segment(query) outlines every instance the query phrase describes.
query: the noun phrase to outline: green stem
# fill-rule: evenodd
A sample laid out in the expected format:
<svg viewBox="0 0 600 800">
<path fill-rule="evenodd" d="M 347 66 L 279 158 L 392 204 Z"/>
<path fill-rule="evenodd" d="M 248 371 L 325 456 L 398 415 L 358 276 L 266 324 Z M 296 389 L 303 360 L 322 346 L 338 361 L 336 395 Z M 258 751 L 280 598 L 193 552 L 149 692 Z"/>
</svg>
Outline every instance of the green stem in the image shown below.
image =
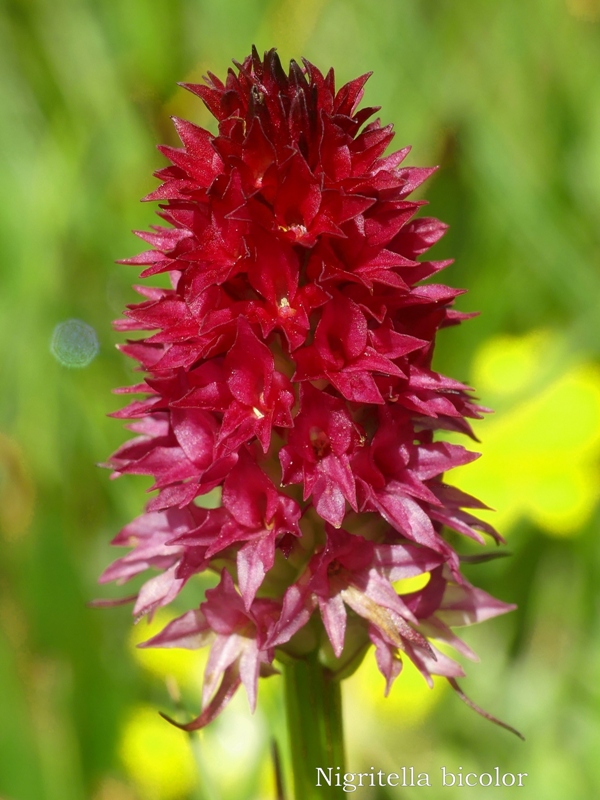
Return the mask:
<svg viewBox="0 0 600 800">
<path fill-rule="evenodd" d="M 334 679 L 331 671 L 321 665 L 316 651 L 302 659 L 291 659 L 284 664 L 285 699 L 292 766 L 294 778 L 294 800 L 338 800 L 346 796 L 341 786 L 345 769 L 341 692 L 340 681 Z"/>
</svg>

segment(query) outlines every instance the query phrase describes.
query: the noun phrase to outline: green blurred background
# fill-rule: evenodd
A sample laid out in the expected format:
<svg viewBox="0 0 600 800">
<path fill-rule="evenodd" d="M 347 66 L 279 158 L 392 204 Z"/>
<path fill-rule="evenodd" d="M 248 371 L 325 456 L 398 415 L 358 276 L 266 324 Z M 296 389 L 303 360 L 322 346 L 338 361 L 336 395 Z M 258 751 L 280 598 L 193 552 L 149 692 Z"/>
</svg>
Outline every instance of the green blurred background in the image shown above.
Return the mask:
<svg viewBox="0 0 600 800">
<path fill-rule="evenodd" d="M 323 69 L 335 65 L 338 84 L 373 69 L 365 101 L 382 106 L 382 120 L 395 122 L 398 147 L 413 143 L 409 164 L 442 166 L 425 189 L 431 213 L 452 225 L 435 256 L 457 258 L 445 280 L 470 292 L 458 302 L 462 310 L 481 310 L 481 317 L 441 335 L 436 367 L 471 383 L 496 413 L 477 426 L 484 458 L 456 474 L 456 481 L 498 509 L 496 519 L 513 557 L 468 568 L 471 580 L 504 600 L 519 603 L 519 611 L 466 632 L 465 638 L 481 656 L 461 685 L 475 701 L 526 733 L 525 744 L 477 716 L 441 685 L 431 692 L 408 668 L 386 701 L 382 681 L 369 660 L 344 687 L 350 769 L 396 771 L 404 764 L 431 775 L 432 789 L 360 790 L 362 798 L 508 797 L 587 800 L 600 793 L 600 544 L 597 501 L 600 448 L 600 0 L 117 0 L 5 0 L 0 6 L 0 136 L 3 193 L 0 205 L 1 307 L 0 498 L 0 796 L 4 800 L 265 800 L 275 797 L 269 757 L 270 736 L 283 730 L 277 678 L 264 682 L 258 713 L 251 719 L 242 694 L 212 727 L 191 741 L 157 717 L 156 708 L 183 715 L 198 705 L 201 654 L 134 651 L 150 631 L 144 624 L 132 630 L 129 608 L 90 609 L 88 600 L 119 593 L 96 585 L 97 576 L 115 555 L 107 542 L 143 507 L 145 481 L 131 477 L 114 483 L 96 466 L 125 439 L 121 425 L 105 416 L 120 404 L 110 389 L 133 382 L 132 366 L 116 351 L 111 322 L 132 299 L 136 270 L 112 263 L 140 249 L 129 229 L 151 225 L 155 206 L 137 202 L 157 184 L 150 174 L 164 163 L 153 145 L 177 142 L 168 115 L 175 114 L 209 125 L 203 105 L 175 85 L 178 80 L 198 80 L 207 69 L 223 76 L 231 58 L 243 59 L 254 41 L 260 50 L 276 45 L 284 59 L 305 55 Z M 66 369 L 49 351 L 55 325 L 74 317 L 95 328 L 100 353 L 85 369 Z M 454 771 L 529 773 L 523 788 L 440 788 L 440 767 Z"/>
</svg>

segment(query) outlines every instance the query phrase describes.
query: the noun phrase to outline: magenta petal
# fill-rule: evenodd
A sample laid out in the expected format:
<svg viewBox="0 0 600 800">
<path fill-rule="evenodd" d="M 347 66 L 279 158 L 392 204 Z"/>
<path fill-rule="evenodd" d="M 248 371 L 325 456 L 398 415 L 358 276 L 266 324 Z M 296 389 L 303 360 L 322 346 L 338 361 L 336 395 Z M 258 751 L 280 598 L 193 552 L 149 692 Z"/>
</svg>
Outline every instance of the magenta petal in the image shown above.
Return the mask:
<svg viewBox="0 0 600 800">
<path fill-rule="evenodd" d="M 326 375 L 335 388 L 348 400 L 358 403 L 377 404 L 383 404 L 383 399 L 379 390 L 372 376 L 367 372 L 335 372 L 327 370 Z"/>
<path fill-rule="evenodd" d="M 455 661 L 439 651 L 435 649 L 435 658 L 419 650 L 408 647 L 407 653 L 415 665 L 419 670 L 431 688 L 433 688 L 433 684 L 432 675 L 437 675 L 449 678 L 463 677 L 465 674 L 463 668 Z"/>
<path fill-rule="evenodd" d="M 138 645 L 141 649 L 151 647 L 196 649 L 205 645 L 212 634 L 201 611 L 197 610 L 190 610 L 183 615 L 170 622 L 161 632 L 150 639 Z"/>
<path fill-rule="evenodd" d="M 444 442 L 440 442 L 420 447 L 415 461 L 411 466 L 415 474 L 419 479 L 424 480 L 435 477 L 452 468 L 469 463 L 479 458 L 479 454 L 468 451 L 462 446 L 449 444 Z"/>
<path fill-rule="evenodd" d="M 470 647 L 455 634 L 451 630 L 449 627 L 436 617 L 432 617 L 420 623 L 420 630 L 427 636 L 451 646 L 458 652 L 473 661 L 479 661 L 479 658 Z"/>
<path fill-rule="evenodd" d="M 225 359 L 225 365 L 230 374 L 228 385 L 233 396 L 244 405 L 251 406 L 259 402 L 260 393 L 265 391 L 266 381 L 270 381 L 270 377 L 274 366 L 274 359 L 269 349 L 258 339 L 245 319 L 241 318 L 238 321 L 238 330 L 235 342 Z"/>
<path fill-rule="evenodd" d="M 429 518 L 420 506 L 410 498 L 391 487 L 388 491 L 379 492 L 373 496 L 373 502 L 384 518 L 400 532 L 417 543 L 439 551 L 442 543 L 436 534 Z"/>
<path fill-rule="evenodd" d="M 319 607 L 324 626 L 333 648 L 334 653 L 336 657 L 340 657 L 343 650 L 346 626 L 347 615 L 344 602 L 340 594 L 338 594 L 326 599 L 319 598 Z"/>
<path fill-rule="evenodd" d="M 134 617 L 138 618 L 146 614 L 153 612 L 157 607 L 167 605 L 179 592 L 185 581 L 174 578 L 177 566 L 178 565 L 174 565 L 160 575 L 156 576 L 145 583 L 138 594 L 137 600 L 133 610 Z"/>
<path fill-rule="evenodd" d="M 230 701 L 237 690 L 241 682 L 237 667 L 234 666 L 229 668 L 224 675 L 220 685 L 212 700 L 205 707 L 200 715 L 190 722 L 185 724 L 176 722 L 165 714 L 161 712 L 161 716 L 176 727 L 189 732 L 201 729 L 210 723 L 220 714 Z"/>
<path fill-rule="evenodd" d="M 306 586 L 302 588 L 293 583 L 287 590 L 284 596 L 282 608 L 279 620 L 272 634 L 267 641 L 266 646 L 275 647 L 288 641 L 302 627 L 308 622 L 316 605 L 316 599 L 307 591 Z"/>
<path fill-rule="evenodd" d="M 237 634 L 232 633 L 227 636 L 217 636 L 211 648 L 209 657 L 204 674 L 204 680 L 202 693 L 203 705 L 206 704 L 213 693 L 221 677 L 231 665 L 237 661 L 243 649 L 244 643 L 244 638 Z"/>
<path fill-rule="evenodd" d="M 377 566 L 381 569 L 385 569 L 391 582 L 412 577 L 429 571 L 442 564 L 442 555 L 422 547 L 417 548 L 411 545 L 378 545 L 375 549 Z"/>
<path fill-rule="evenodd" d="M 329 478 L 327 474 L 322 473 L 317 476 L 315 481 L 311 487 L 315 508 L 319 516 L 324 520 L 339 528 L 342 524 L 345 513 L 346 501 L 343 493 L 337 484 Z"/>
<path fill-rule="evenodd" d="M 251 606 L 257 591 L 261 585 L 265 575 L 273 566 L 275 554 L 275 544 L 273 535 L 268 534 L 247 543 L 238 551 L 237 562 L 238 580 L 241 594 L 247 609 Z"/>
<path fill-rule="evenodd" d="M 515 605 L 503 603 L 482 590 L 467 584 L 461 586 L 453 584 L 449 584 L 444 595 L 443 601 L 438 615 L 446 624 L 456 626 L 471 624 L 485 620 L 515 609 Z"/>
<path fill-rule="evenodd" d="M 380 671 L 386 680 L 385 696 L 388 695 L 393 683 L 400 673 L 402 669 L 402 662 L 397 652 L 396 648 L 392 646 L 382 637 L 374 626 L 370 626 L 369 631 L 369 635 L 371 640 L 375 646 L 375 655 L 377 664 Z"/>
<path fill-rule="evenodd" d="M 239 663 L 239 667 L 240 677 L 247 694 L 251 712 L 254 712 L 256 705 L 258 680 L 260 673 L 260 660 L 259 653 L 255 647 L 247 646 L 243 651 Z"/>
</svg>

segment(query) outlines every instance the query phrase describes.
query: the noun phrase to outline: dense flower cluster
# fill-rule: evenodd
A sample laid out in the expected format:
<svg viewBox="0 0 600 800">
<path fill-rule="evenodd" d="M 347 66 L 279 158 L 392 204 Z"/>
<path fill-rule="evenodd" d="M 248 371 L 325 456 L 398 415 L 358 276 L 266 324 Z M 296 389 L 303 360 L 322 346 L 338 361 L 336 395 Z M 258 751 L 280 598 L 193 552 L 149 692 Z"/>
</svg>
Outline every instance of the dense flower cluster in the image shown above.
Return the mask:
<svg viewBox="0 0 600 800">
<path fill-rule="evenodd" d="M 123 529 L 113 543 L 134 548 L 105 571 L 101 580 L 122 582 L 151 567 L 160 571 L 143 585 L 134 604 L 136 618 L 172 602 L 190 577 L 209 569 L 221 576 L 200 607 L 171 622 L 149 645 L 211 648 L 204 684 L 202 713 L 187 729 L 209 723 L 243 682 L 253 707 L 258 677 L 269 672 L 279 649 L 298 656 L 318 648 L 333 671 L 350 668 L 372 642 L 388 689 L 401 670 L 403 655 L 411 659 L 429 682 L 434 674 L 453 682 L 463 669 L 434 646 L 437 640 L 473 655 L 449 628 L 489 618 L 511 608 L 471 585 L 461 574 L 458 554 L 441 535 L 444 526 L 479 542 L 496 532 L 465 509 L 483 508 L 477 500 L 444 483 L 442 474 L 477 457 L 463 447 L 433 440 L 439 429 L 471 434 L 467 418 L 481 414 L 464 385 L 431 370 L 436 331 L 467 317 L 451 308 L 458 291 L 426 280 L 451 262 L 418 260 L 443 235 L 446 226 L 434 218 L 414 217 L 424 202 L 406 199 L 434 170 L 401 166 L 409 148 L 384 156 L 394 134 L 377 120 L 364 126 L 377 108 L 357 109 L 367 74 L 335 91 L 333 70 L 325 76 L 308 61 L 284 71 L 274 50 L 260 59 L 255 51 L 222 81 L 210 74 L 206 84 L 185 86 L 201 98 L 219 123 L 217 136 L 179 118 L 174 120 L 183 148 L 160 147 L 172 164 L 157 173 L 163 184 L 145 199 L 163 201 L 159 215 L 169 225 L 137 234 L 153 248 L 123 263 L 145 266 L 142 277 L 168 272 L 171 289 L 137 287 L 146 301 L 129 307 L 118 329 L 156 332 L 121 348 L 147 373 L 144 382 L 124 391 L 145 395 L 117 413 L 137 435 L 110 460 L 116 474 L 153 475 L 157 492 L 144 514 Z M 423 574 L 430 576 L 419 590 L 399 592 L 397 582 Z M 217 487 L 222 489 L 222 504 L 213 510 L 201 507 L 201 497 Z"/>
</svg>

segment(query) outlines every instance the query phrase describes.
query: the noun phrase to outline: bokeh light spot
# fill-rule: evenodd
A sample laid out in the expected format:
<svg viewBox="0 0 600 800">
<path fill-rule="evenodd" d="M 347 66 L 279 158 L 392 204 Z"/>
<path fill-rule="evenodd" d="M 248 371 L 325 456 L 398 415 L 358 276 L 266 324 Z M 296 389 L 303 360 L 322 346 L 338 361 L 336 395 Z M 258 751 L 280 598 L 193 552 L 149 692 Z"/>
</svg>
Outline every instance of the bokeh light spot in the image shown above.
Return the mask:
<svg viewBox="0 0 600 800">
<path fill-rule="evenodd" d="M 120 755 L 128 773 L 136 784 L 144 798 L 148 800 L 173 800 L 187 796 L 197 782 L 196 768 L 189 742 L 188 735 L 161 719 L 155 708 L 142 706 L 132 711 L 124 727 L 120 744 Z"/>
<path fill-rule="evenodd" d="M 600 496 L 597 462 L 600 457 L 600 369 L 593 363 L 562 364 L 561 353 L 567 351 L 566 343 L 558 332 L 534 331 L 522 337 L 496 337 L 483 345 L 474 362 L 474 372 L 484 389 L 481 400 L 493 407 L 502 394 L 511 400 L 491 418 L 474 424 L 474 430 L 481 440 L 477 447 L 484 456 L 471 465 L 454 469 L 448 476 L 448 482 L 482 499 L 497 511 L 491 514 L 483 510 L 482 515 L 505 535 L 522 517 L 527 517 L 547 533 L 558 536 L 577 534 L 591 516 Z M 459 436 L 449 435 L 445 439 L 462 444 Z"/>
<path fill-rule="evenodd" d="M 99 350 L 99 342 L 94 328 L 81 320 L 70 319 L 56 325 L 52 336 L 50 348 L 52 355 L 64 366 L 71 368 L 82 368 L 88 366 L 97 354 Z"/>
<path fill-rule="evenodd" d="M 493 398 L 510 397 L 529 391 L 542 381 L 547 370 L 552 367 L 560 353 L 560 339 L 555 333 L 547 330 L 534 330 L 523 336 L 501 335 L 490 339 L 482 344 L 475 356 L 472 369 L 472 381 L 482 395 Z"/>
<path fill-rule="evenodd" d="M 143 622 L 133 628 L 130 637 L 131 652 L 135 661 L 147 671 L 162 680 L 174 679 L 180 687 L 190 687 L 198 691 L 208 655 L 205 649 L 197 650 L 192 650 L 180 648 L 140 648 L 136 645 L 148 640 L 161 631 L 177 615 L 161 608 L 149 622 Z"/>
<path fill-rule="evenodd" d="M 394 582 L 393 585 L 396 592 L 401 595 L 403 594 L 407 594 L 421 590 L 428 584 L 431 576 L 429 572 L 425 572 L 409 578 L 404 578 Z"/>
<path fill-rule="evenodd" d="M 389 695 L 384 697 L 385 681 L 379 671 L 373 651 L 370 651 L 357 671 L 346 681 L 345 690 L 348 697 L 352 697 L 352 707 L 360 710 L 362 721 L 368 731 L 369 725 L 365 715 L 368 709 L 372 724 L 377 725 L 382 720 L 389 724 L 410 726 L 418 724 L 428 715 L 440 698 L 447 685 L 445 681 L 434 675 L 434 691 L 429 687 L 421 674 L 408 657 L 403 659 L 402 673 L 394 683 Z"/>
</svg>

